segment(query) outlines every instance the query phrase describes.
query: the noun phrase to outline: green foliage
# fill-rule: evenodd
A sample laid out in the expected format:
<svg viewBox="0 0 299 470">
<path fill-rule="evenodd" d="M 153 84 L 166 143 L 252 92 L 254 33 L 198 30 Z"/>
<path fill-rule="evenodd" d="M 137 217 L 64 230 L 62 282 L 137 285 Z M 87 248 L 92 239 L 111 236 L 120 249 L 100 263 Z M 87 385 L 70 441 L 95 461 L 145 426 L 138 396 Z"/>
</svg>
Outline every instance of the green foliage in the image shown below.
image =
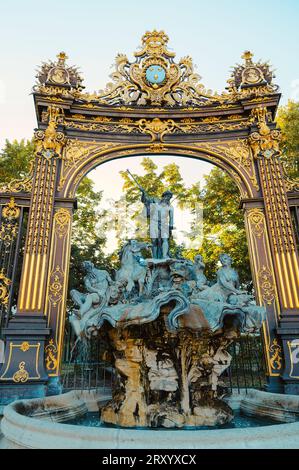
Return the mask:
<svg viewBox="0 0 299 470">
<path fill-rule="evenodd" d="M 230 176 L 218 168 L 213 168 L 209 175 L 205 176 L 205 186 L 201 194 L 201 198 L 203 205 L 204 237 L 201 251 L 206 262 L 206 269 L 207 277 L 211 278 L 215 272 L 220 253 L 226 252 L 230 254 L 233 260 L 234 267 L 238 270 L 241 283 L 245 285 L 249 290 L 252 288 L 252 282 L 245 228 L 243 212 L 240 208 L 240 196 L 238 188 Z"/>
<path fill-rule="evenodd" d="M 25 141 L 24 139 L 19 142 L 15 140 L 13 142 L 5 141 L 5 145 L 0 154 L 0 179 L 1 183 L 6 183 L 14 179 L 20 179 L 25 177 L 29 172 L 30 164 L 30 160 L 32 160 L 34 147 L 32 141 Z"/>
<path fill-rule="evenodd" d="M 292 178 L 299 178 L 299 102 L 289 101 L 286 105 L 279 108 L 277 119 L 278 126 L 280 127 L 282 134 L 282 139 L 281 146 L 283 154 L 283 158 L 287 164 L 285 165 L 288 175 Z"/>
<path fill-rule="evenodd" d="M 198 199 L 198 196 L 200 192 L 199 186 L 193 185 L 189 188 L 186 187 L 181 176 L 179 168 L 175 163 L 165 165 L 160 173 L 157 173 L 157 165 L 148 156 L 142 159 L 141 165 L 144 171 L 144 175 L 133 174 L 139 183 L 150 196 L 161 197 L 163 192 L 167 189 L 173 192 L 180 208 L 193 208 Z M 140 191 L 130 177 L 127 172 L 121 171 L 120 173 L 124 181 L 123 190 L 125 193 L 126 199 L 130 205 L 140 201 Z"/>
<path fill-rule="evenodd" d="M 81 181 L 77 191 L 78 207 L 74 214 L 74 218 L 72 236 L 69 287 L 69 289 L 83 289 L 83 280 L 84 274 L 81 263 L 85 260 L 90 260 L 100 269 L 109 269 L 113 270 L 117 265 L 118 257 L 114 254 L 107 256 L 104 252 L 104 248 L 106 241 L 106 235 L 107 226 L 106 211 L 100 209 L 100 205 L 102 198 L 102 191 L 95 191 L 93 182 L 90 178 L 86 177 Z"/>
<path fill-rule="evenodd" d="M 195 211 L 195 206 L 198 201 L 200 193 L 200 189 L 199 184 L 195 184 L 188 188 L 184 183 L 179 167 L 174 163 L 169 164 L 164 166 L 161 172 L 157 171 L 158 167 L 151 158 L 146 157 L 140 162 L 144 172 L 144 175 L 133 174 L 140 185 L 147 192 L 149 196 L 156 197 L 161 197 L 164 190 L 171 190 L 176 200 L 177 204 L 180 209 L 188 209 L 192 212 Z M 140 208 L 141 192 L 126 171 L 121 171 L 120 173 L 124 181 L 123 187 L 124 199 L 131 209 L 133 208 L 133 214 L 132 218 L 135 219 L 136 228 L 138 228 L 137 216 L 140 215 Z M 174 257 L 178 247 L 173 238 L 170 242 L 170 253 Z M 121 246 L 121 241 L 119 238 L 119 243 Z M 147 240 L 149 241 L 149 236 Z"/>
</svg>

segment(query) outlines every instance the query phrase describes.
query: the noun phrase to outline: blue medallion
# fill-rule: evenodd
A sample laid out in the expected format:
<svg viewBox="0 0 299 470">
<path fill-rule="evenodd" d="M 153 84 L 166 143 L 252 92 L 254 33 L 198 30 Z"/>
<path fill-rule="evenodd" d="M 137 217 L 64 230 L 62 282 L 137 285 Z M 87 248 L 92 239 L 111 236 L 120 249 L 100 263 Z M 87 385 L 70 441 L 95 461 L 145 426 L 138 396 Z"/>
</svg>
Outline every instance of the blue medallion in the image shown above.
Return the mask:
<svg viewBox="0 0 299 470">
<path fill-rule="evenodd" d="M 166 77 L 166 73 L 164 68 L 159 65 L 150 65 L 146 70 L 146 80 L 150 83 L 154 85 L 158 85 L 162 83 L 165 79 Z"/>
</svg>

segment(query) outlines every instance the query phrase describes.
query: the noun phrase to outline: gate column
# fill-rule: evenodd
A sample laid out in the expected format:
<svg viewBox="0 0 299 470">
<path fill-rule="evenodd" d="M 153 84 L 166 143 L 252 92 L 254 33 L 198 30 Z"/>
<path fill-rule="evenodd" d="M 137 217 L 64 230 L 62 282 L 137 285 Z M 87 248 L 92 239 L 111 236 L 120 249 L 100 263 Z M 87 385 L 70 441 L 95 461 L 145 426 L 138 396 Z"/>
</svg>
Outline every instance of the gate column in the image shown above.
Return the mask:
<svg viewBox="0 0 299 470">
<path fill-rule="evenodd" d="M 48 394 L 59 394 L 62 390 L 62 386 L 60 380 L 60 373 L 63 347 L 68 281 L 70 257 L 73 204 L 71 201 L 58 202 L 54 209 L 53 225 L 51 239 L 51 248 L 46 289 L 45 302 L 45 312 L 51 333 L 47 339 L 45 349 L 45 365 L 49 377 L 48 388 Z"/>
<path fill-rule="evenodd" d="M 299 394 L 299 262 L 294 233 L 283 174 L 282 166 L 279 160 L 280 152 L 279 148 L 280 132 L 275 128 L 271 130 L 266 121 L 267 108 L 256 108 L 254 113 L 257 120 L 257 130 L 251 133 L 249 140 L 257 164 L 265 207 L 265 213 L 277 288 L 277 294 L 280 306 L 280 313 L 276 330 L 277 334 L 280 339 L 283 348 L 284 368 L 281 375 L 284 383 L 284 392 L 292 394 Z M 278 353 L 281 346 L 278 340 L 276 347 Z"/>
<path fill-rule="evenodd" d="M 45 307 L 45 293 L 48 280 L 47 274 L 49 267 L 50 243 L 53 219 L 55 195 L 58 172 L 58 167 L 65 138 L 63 132 L 58 131 L 60 109 L 52 105 L 48 110 L 49 119 L 48 126 L 45 130 L 38 130 L 35 134 L 35 152 L 34 173 L 24 255 L 16 315 L 9 322 L 3 333 L 5 340 L 5 361 L 0 377 L 2 401 L 5 402 L 5 393 L 10 402 L 16 390 L 14 385 L 18 384 L 17 390 L 17 397 L 33 397 L 45 395 L 48 376 L 44 363 L 45 342 L 50 333 Z"/>
<path fill-rule="evenodd" d="M 279 323 L 280 307 L 277 292 L 277 286 L 272 258 L 264 206 L 263 201 L 247 201 L 243 203 L 243 208 L 245 212 L 245 223 L 250 259 L 251 269 L 254 285 L 256 299 L 259 305 L 263 305 L 266 309 L 266 319 L 263 324 L 262 333 L 264 353 L 266 364 L 266 371 L 268 379 L 267 389 L 272 392 L 283 392 L 283 384 L 280 377 L 283 369 L 283 359 L 282 348 L 279 337 L 277 335 L 277 328 Z"/>
</svg>

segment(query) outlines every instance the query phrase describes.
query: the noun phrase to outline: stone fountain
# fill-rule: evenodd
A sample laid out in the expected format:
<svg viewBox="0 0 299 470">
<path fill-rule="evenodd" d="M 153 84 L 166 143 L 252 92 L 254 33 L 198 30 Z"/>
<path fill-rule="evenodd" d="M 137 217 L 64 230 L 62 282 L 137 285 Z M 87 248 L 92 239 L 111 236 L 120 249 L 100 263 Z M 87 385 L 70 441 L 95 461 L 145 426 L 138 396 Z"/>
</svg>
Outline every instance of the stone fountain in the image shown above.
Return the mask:
<svg viewBox="0 0 299 470">
<path fill-rule="evenodd" d="M 72 311 L 69 318 L 79 341 L 88 341 L 91 336 L 97 335 L 108 345 L 104 360 L 110 360 L 116 372 L 116 379 L 113 384 L 112 399 L 100 409 L 102 422 L 124 427 L 159 427 L 174 428 L 222 425 L 233 419 L 233 412 L 223 399 L 226 390 L 220 376 L 229 366 L 232 359 L 227 348 L 243 332 L 258 332 L 265 315 L 265 309 L 256 305 L 252 297 L 240 290 L 237 272 L 231 266 L 232 261 L 229 255 L 220 255 L 221 266 L 217 272 L 217 280 L 213 285 L 205 278 L 203 258 L 198 254 L 193 262 L 183 258 L 144 258 L 141 253 L 149 246 L 145 243 L 130 239 L 120 252 L 121 265 L 113 281 L 106 270 L 97 270 L 90 261 L 84 263 L 86 293 L 72 291 L 71 295 L 78 308 Z"/>
</svg>

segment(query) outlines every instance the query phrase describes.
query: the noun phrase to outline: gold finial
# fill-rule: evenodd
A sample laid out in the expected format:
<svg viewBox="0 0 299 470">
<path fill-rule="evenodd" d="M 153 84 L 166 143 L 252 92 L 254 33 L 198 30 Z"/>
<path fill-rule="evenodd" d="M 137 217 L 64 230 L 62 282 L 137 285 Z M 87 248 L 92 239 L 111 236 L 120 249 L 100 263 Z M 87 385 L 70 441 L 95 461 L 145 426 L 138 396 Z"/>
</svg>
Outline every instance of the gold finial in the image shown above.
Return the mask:
<svg viewBox="0 0 299 470">
<path fill-rule="evenodd" d="M 245 60 L 246 65 L 252 64 L 252 60 L 253 54 L 251 51 L 247 50 L 248 51 L 244 51 L 243 55 L 240 57 Z"/>
<path fill-rule="evenodd" d="M 150 54 L 156 55 L 163 54 L 166 50 L 166 45 L 170 39 L 164 31 L 160 31 L 154 30 L 152 32 L 148 31 L 143 35 L 142 40 L 144 50 Z"/>
<path fill-rule="evenodd" d="M 65 64 L 65 62 L 68 58 L 68 57 L 65 52 L 61 51 L 63 52 L 60 52 L 57 56 L 58 60 L 58 64 L 62 66 L 66 65 Z"/>
</svg>

